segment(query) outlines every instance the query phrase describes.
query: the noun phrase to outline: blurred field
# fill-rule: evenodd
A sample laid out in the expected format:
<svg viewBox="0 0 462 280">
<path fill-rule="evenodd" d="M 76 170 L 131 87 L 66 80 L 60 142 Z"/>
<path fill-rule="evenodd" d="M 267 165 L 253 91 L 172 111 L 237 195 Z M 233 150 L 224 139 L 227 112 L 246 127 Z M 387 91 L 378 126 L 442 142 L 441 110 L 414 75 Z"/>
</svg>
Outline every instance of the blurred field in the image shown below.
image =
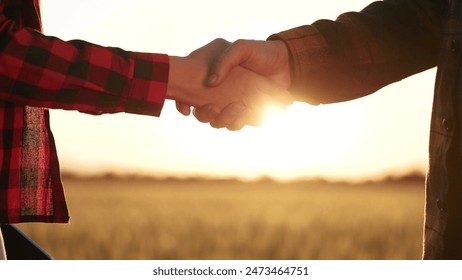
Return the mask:
<svg viewBox="0 0 462 280">
<path fill-rule="evenodd" d="M 372 183 L 359 185 L 297 182 L 284 184 L 268 181 L 247 183 L 231 180 L 225 181 L 122 179 L 84 179 L 66 178 L 64 182 L 71 215 L 70 225 L 26 224 L 19 226 L 56 259 L 323 259 L 421 259 L 424 196 L 423 182 L 417 181 Z"/>
</svg>

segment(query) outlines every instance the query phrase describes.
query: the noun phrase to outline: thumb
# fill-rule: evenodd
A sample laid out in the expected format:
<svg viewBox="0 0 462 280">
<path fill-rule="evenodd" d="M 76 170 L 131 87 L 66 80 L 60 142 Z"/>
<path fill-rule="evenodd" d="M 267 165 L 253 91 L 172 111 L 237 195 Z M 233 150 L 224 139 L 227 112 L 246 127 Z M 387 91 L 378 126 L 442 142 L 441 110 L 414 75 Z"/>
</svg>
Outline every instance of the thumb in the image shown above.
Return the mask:
<svg viewBox="0 0 462 280">
<path fill-rule="evenodd" d="M 213 60 L 210 66 L 205 84 L 210 87 L 215 87 L 221 84 L 226 78 L 229 73 L 234 68 L 240 65 L 246 61 L 250 55 L 249 49 L 242 47 L 242 44 L 234 43 L 227 48 Z"/>
</svg>

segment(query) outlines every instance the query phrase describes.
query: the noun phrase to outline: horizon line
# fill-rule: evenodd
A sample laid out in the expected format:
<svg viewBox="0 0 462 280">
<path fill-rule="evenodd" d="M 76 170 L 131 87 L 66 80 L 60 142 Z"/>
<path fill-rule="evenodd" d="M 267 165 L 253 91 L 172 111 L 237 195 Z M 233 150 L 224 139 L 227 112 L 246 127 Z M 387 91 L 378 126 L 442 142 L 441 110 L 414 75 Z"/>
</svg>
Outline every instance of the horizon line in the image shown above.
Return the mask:
<svg viewBox="0 0 462 280">
<path fill-rule="evenodd" d="M 399 182 L 416 182 L 424 183 L 427 175 L 423 172 L 415 170 L 400 174 L 386 174 L 372 178 L 340 179 L 333 177 L 303 177 L 288 179 L 279 179 L 269 176 L 264 175 L 251 179 L 234 176 L 225 176 L 185 175 L 163 175 L 157 174 L 135 173 L 108 172 L 90 173 L 85 174 L 68 170 L 60 172 L 62 179 L 67 180 L 71 179 L 78 180 L 90 180 L 94 179 L 105 180 L 140 180 L 163 181 L 206 181 L 210 182 L 215 181 L 228 181 L 251 182 L 262 182 L 289 183 L 300 182 L 333 183 L 359 184 L 368 183 Z"/>
</svg>

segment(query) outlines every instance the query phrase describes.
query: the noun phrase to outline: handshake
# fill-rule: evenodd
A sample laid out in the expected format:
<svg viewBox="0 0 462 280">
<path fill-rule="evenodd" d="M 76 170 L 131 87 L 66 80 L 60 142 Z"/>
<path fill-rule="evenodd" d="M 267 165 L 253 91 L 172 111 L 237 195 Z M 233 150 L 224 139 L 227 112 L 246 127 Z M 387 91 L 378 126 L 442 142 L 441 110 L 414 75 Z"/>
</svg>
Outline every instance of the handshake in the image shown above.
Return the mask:
<svg viewBox="0 0 462 280">
<path fill-rule="evenodd" d="M 186 57 L 180 57 L 170 56 L 170 66 L 167 99 L 171 99 L 176 101 L 177 110 L 184 115 L 189 115 L 192 107 L 194 116 L 201 122 L 208 123 L 215 128 L 226 128 L 230 130 L 238 130 L 247 125 L 256 126 L 261 123 L 265 109 L 269 106 L 285 107 L 294 101 L 287 90 L 291 84 L 288 51 L 286 45 L 281 41 L 269 41 L 239 40 L 232 44 L 222 39 L 217 39 L 194 51 Z"/>
</svg>

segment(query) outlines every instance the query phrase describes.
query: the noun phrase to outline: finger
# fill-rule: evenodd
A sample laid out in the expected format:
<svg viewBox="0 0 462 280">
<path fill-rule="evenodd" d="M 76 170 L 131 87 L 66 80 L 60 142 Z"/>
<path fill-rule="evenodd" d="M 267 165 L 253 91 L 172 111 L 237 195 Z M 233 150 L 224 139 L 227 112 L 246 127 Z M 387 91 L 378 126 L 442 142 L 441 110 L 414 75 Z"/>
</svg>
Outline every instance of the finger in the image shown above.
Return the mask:
<svg viewBox="0 0 462 280">
<path fill-rule="evenodd" d="M 176 102 L 176 107 L 178 111 L 179 112 L 185 116 L 189 116 L 191 112 L 191 107 L 188 105 L 184 103 L 180 102 Z"/>
<path fill-rule="evenodd" d="M 216 106 L 210 104 L 200 107 L 194 108 L 193 113 L 197 120 L 204 123 L 209 123 L 213 121 L 219 116 L 220 112 Z"/>
<path fill-rule="evenodd" d="M 214 120 L 210 122 L 210 125 L 215 128 L 223 128 L 228 126 L 234 123 L 239 116 L 243 114 L 246 110 L 246 107 L 241 103 L 230 103 L 232 104 L 227 105 L 221 112 Z"/>
<path fill-rule="evenodd" d="M 235 118 L 234 122 L 226 126 L 227 129 L 231 131 L 235 131 L 240 130 L 246 126 L 250 126 L 257 127 L 261 125 L 264 121 L 264 115 L 262 111 L 263 110 L 259 110 L 251 109 L 247 108 L 245 111 L 236 118 Z"/>
<path fill-rule="evenodd" d="M 242 129 L 247 125 L 252 125 L 251 118 L 246 114 L 236 118 L 232 123 L 226 126 L 227 129 L 231 131 L 237 131 Z"/>
<path fill-rule="evenodd" d="M 244 128 L 247 125 L 243 122 L 236 122 L 226 127 L 228 130 L 233 131 L 238 131 Z"/>
</svg>

